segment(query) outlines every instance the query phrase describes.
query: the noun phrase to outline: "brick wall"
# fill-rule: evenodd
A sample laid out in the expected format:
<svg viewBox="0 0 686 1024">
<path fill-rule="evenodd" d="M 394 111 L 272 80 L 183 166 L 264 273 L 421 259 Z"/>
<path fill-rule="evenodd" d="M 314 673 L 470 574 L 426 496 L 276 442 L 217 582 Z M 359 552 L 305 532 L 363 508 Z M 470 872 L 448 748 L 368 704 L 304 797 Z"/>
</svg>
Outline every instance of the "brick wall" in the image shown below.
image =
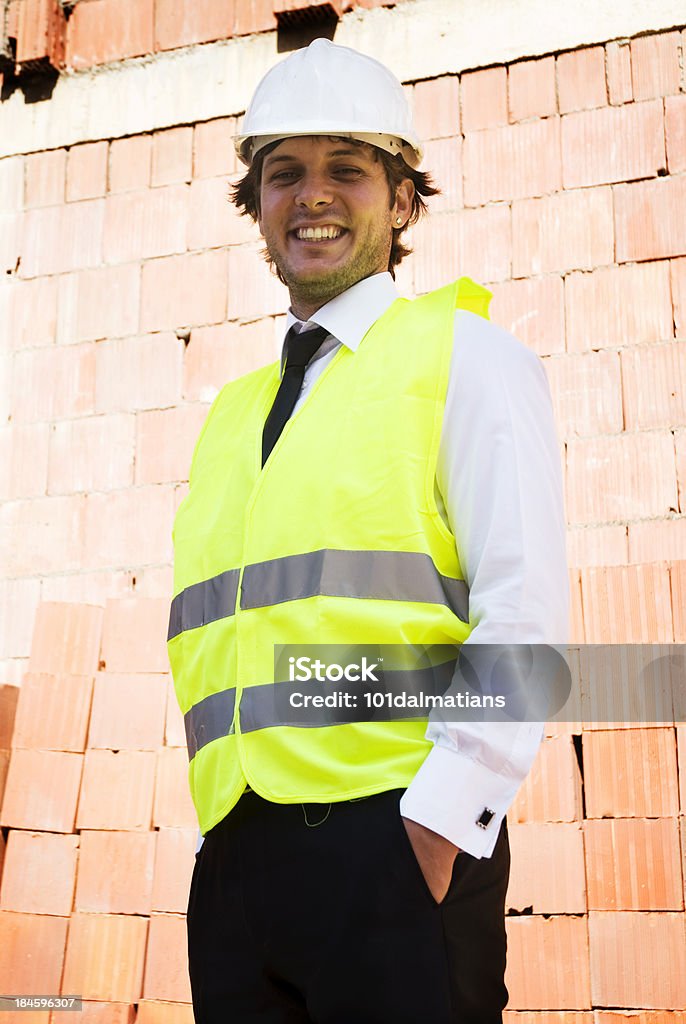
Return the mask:
<svg viewBox="0 0 686 1024">
<path fill-rule="evenodd" d="M 0 893 L 0 991 L 83 991 L 89 1020 L 101 1024 L 192 1020 L 183 955 L 183 910 L 194 845 L 180 718 L 171 691 L 163 640 L 171 582 L 170 524 L 185 487 L 192 445 L 220 384 L 276 357 L 287 295 L 257 256 L 259 236 L 225 201 L 237 169 L 230 141 L 236 120 L 224 117 L 0 159 L 0 533 L 6 540 L 0 603 L 0 781 L 3 872 Z M 686 642 L 686 90 L 683 28 L 405 84 L 428 144 L 426 162 L 444 189 L 429 219 L 413 230 L 416 254 L 399 268 L 399 285 L 411 297 L 465 272 L 493 290 L 492 316 L 541 355 L 551 383 L 565 471 L 574 642 Z M 646 1023 L 685 1021 L 686 733 L 675 723 L 610 730 L 579 723 L 553 728 L 510 814 L 514 867 L 509 899 L 509 1022 L 572 1021 L 612 1024 L 637 1007 Z M 121 3 L 83 0 L 68 23 L 85 61 L 105 60 L 228 35 L 215 4 L 136 6 L 147 42 L 132 51 L 136 18 L 121 33 L 86 27 L 97 9 L 115 19 Z M 273 29 L 272 5 L 238 4 L 246 33 Z"/>
</svg>

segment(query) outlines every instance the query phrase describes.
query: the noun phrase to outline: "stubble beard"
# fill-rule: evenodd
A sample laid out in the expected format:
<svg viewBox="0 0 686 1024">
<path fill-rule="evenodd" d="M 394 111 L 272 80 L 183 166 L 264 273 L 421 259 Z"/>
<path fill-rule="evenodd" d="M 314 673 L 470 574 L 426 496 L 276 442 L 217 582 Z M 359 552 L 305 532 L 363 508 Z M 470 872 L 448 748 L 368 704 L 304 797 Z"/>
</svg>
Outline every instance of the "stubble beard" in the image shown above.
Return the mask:
<svg viewBox="0 0 686 1024">
<path fill-rule="evenodd" d="M 282 255 L 269 234 L 264 235 L 265 244 L 271 261 L 278 269 L 288 288 L 293 308 L 304 307 L 319 308 L 363 279 L 388 268 L 390 241 L 379 232 L 369 238 L 357 253 L 353 253 L 344 264 L 332 269 L 324 269 L 320 272 L 310 270 L 305 274 L 299 274 Z"/>
</svg>

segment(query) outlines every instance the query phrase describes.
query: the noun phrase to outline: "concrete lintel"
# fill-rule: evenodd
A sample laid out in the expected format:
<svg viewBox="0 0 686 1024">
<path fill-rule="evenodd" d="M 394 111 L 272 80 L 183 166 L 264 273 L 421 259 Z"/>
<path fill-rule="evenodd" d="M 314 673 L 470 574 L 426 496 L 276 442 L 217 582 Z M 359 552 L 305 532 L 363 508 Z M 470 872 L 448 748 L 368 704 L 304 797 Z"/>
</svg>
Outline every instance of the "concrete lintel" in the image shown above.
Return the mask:
<svg viewBox="0 0 686 1024">
<path fill-rule="evenodd" d="M 50 100 L 27 104 L 19 91 L 0 104 L 0 157 L 73 145 L 79 142 L 119 137 L 243 112 L 259 77 L 284 54 L 278 53 L 276 33 L 271 32 L 174 51 L 60 76 Z M 566 50 L 686 24 L 683 0 L 573 0 L 411 0 L 405 0 L 392 9 L 355 10 L 344 16 L 337 29 L 335 40 L 382 59 L 405 82 Z"/>
</svg>

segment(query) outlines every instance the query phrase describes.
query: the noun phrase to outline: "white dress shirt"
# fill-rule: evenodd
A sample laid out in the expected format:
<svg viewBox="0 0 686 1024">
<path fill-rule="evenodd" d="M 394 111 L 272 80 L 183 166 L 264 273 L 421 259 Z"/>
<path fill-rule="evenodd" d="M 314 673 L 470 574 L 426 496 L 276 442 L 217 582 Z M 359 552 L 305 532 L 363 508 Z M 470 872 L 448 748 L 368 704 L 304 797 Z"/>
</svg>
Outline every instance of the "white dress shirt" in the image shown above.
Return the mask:
<svg viewBox="0 0 686 1024">
<path fill-rule="evenodd" d="M 458 555 L 469 589 L 470 644 L 536 644 L 565 645 L 568 641 L 569 598 L 560 458 L 547 379 L 540 359 L 510 333 L 473 313 L 457 310 L 455 317 L 454 342 L 436 475 L 436 503 L 456 539 Z M 440 834 L 474 857 L 491 856 L 501 823 L 535 757 L 543 735 L 543 722 L 444 722 L 430 717 L 426 736 L 435 744 L 400 801 L 401 814 Z M 313 384 L 342 344 L 355 351 L 369 328 L 399 296 L 389 272 L 364 279 L 320 308 L 301 329 L 320 325 L 330 333 L 309 364 L 294 412 L 306 401 Z M 485 829 L 476 823 L 485 807 L 495 813 Z M 289 310 L 284 331 L 300 322 Z"/>
<path fill-rule="evenodd" d="M 547 378 L 541 360 L 510 333 L 475 314 L 456 310 L 454 342 L 436 475 L 437 504 L 456 539 L 458 555 L 469 589 L 469 617 L 472 628 L 467 644 L 567 644 L 568 638 L 569 595 L 565 541 L 565 526 L 560 459 Z M 491 856 L 501 823 L 536 755 L 543 735 L 543 722 L 447 722 L 430 720 L 427 736 L 435 745 L 400 801 L 401 814 L 441 834 L 474 857 Z M 305 402 L 313 384 L 342 344 L 355 351 L 369 328 L 399 296 L 390 273 L 382 273 L 364 279 L 320 308 L 302 328 L 318 324 L 331 334 L 309 364 L 294 412 Z M 475 824 L 485 806 L 495 813 L 487 829 Z M 288 311 L 285 331 L 299 321 Z"/>
</svg>

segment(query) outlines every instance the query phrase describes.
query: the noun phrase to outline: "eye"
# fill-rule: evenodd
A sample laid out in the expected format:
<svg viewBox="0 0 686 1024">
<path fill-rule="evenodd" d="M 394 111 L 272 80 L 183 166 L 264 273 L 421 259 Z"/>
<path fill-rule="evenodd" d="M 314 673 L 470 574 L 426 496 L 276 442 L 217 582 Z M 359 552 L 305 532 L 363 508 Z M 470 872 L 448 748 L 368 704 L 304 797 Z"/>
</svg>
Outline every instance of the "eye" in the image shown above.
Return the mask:
<svg viewBox="0 0 686 1024">
<path fill-rule="evenodd" d="M 341 174 L 345 176 L 355 176 L 361 174 L 362 172 L 360 168 L 352 166 L 345 166 L 336 169 L 336 173 Z"/>
<path fill-rule="evenodd" d="M 280 181 L 287 182 L 293 179 L 297 176 L 297 172 L 294 170 L 283 170 L 274 173 L 268 177 L 270 181 Z"/>
</svg>

